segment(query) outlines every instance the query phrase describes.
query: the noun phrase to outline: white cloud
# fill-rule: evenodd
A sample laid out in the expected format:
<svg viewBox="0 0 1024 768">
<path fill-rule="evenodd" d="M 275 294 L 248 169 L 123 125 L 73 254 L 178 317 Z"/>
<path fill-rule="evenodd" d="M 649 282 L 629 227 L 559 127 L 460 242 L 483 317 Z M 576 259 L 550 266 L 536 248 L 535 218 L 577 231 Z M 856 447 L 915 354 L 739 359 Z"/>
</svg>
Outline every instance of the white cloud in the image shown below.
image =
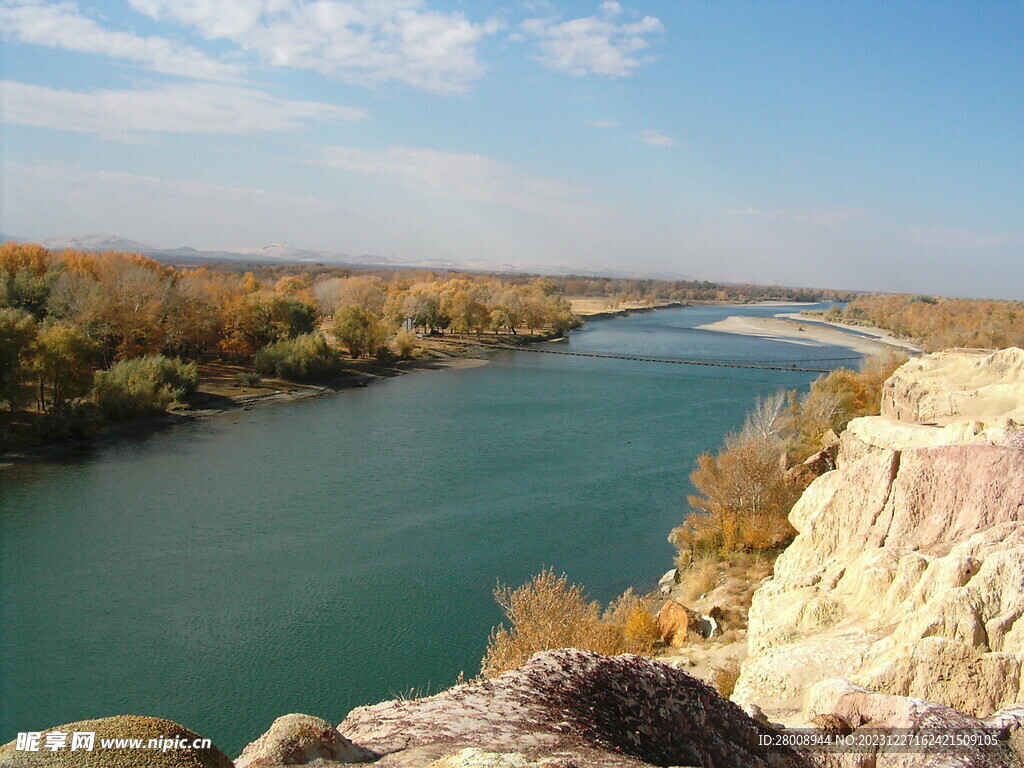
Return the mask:
<svg viewBox="0 0 1024 768">
<path fill-rule="evenodd" d="M 313 102 L 283 100 L 254 89 L 226 85 L 199 83 L 173 84 L 157 88 L 132 90 L 99 90 L 84 92 L 61 90 L 4 80 L 0 85 L 2 96 L 2 121 L 7 123 L 94 133 L 110 139 L 126 140 L 148 132 L 236 134 L 248 135 L 263 132 L 290 132 L 300 130 L 308 120 L 348 121 L 366 118 L 367 114 L 359 110 Z"/>
<path fill-rule="evenodd" d="M 862 217 L 866 214 L 863 208 L 838 206 L 807 209 L 780 209 L 770 210 L 754 208 L 738 209 L 732 209 L 725 212 L 729 216 L 800 224 L 831 225 L 848 222 Z"/>
<path fill-rule="evenodd" d="M 82 14 L 74 3 L 66 2 L 47 4 L 21 2 L 0 6 L 0 27 L 7 38 L 30 44 L 84 53 L 97 54 L 132 62 L 155 72 L 192 78 L 212 80 L 238 80 L 244 69 L 238 65 L 221 62 L 192 47 L 154 36 L 140 36 L 130 32 L 106 29 Z"/>
<path fill-rule="evenodd" d="M 565 182 L 522 173 L 506 163 L 482 155 L 447 152 L 418 147 L 392 146 L 383 150 L 369 150 L 336 146 L 325 149 L 321 163 L 332 167 L 383 178 L 394 184 L 419 192 L 467 201 L 497 203 L 524 210 L 546 212 L 554 204 L 581 192 L 579 188 Z"/>
<path fill-rule="evenodd" d="M 635 134 L 635 138 L 640 140 L 653 146 L 664 147 L 676 146 L 676 141 L 670 137 L 653 130 L 641 130 Z"/>
<path fill-rule="evenodd" d="M 483 23 L 471 23 L 462 12 L 446 13 L 427 10 L 421 0 L 315 0 L 306 3 L 289 0 L 128 0 L 136 10 L 158 20 L 176 22 L 193 28 L 210 40 L 228 40 L 273 66 L 312 70 L 350 82 L 367 83 L 394 81 L 442 93 L 462 93 L 483 73 L 476 49 L 483 38 L 497 31 L 499 23 L 493 19 Z"/>
<path fill-rule="evenodd" d="M 600 15 L 580 18 L 560 22 L 551 18 L 534 18 L 524 21 L 521 26 L 524 32 L 537 40 L 542 62 L 550 67 L 576 75 L 596 74 L 614 77 L 629 76 L 650 59 L 635 56 L 650 45 L 649 36 L 665 31 L 663 25 L 657 17 L 647 16 L 635 22 L 617 23 L 616 18 L 624 12 L 622 6 L 616 2 L 603 2 L 600 7 Z"/>
</svg>

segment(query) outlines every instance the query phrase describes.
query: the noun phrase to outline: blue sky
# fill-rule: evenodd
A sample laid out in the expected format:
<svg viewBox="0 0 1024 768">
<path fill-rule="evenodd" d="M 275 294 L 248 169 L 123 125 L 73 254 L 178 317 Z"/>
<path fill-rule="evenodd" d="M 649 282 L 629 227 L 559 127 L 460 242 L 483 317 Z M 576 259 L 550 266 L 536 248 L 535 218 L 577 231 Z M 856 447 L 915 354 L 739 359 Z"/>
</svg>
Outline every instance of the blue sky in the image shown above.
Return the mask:
<svg viewBox="0 0 1024 768">
<path fill-rule="evenodd" d="M 0 0 L 3 37 L 1 232 L 28 239 L 103 231 L 166 247 L 257 248 L 269 242 L 403 260 L 444 259 L 689 275 L 698 278 L 1024 299 L 1024 4 L 1019 2 L 710 0 L 460 2 L 453 0 L 132 0 L 117 2 Z"/>
</svg>

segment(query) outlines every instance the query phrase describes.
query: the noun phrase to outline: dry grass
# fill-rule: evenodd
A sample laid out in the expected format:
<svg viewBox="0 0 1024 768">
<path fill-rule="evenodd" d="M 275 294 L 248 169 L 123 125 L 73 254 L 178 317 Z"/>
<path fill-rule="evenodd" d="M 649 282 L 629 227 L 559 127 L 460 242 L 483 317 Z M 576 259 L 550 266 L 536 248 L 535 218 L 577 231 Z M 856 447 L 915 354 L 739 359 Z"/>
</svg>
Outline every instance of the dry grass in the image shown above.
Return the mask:
<svg viewBox="0 0 1024 768">
<path fill-rule="evenodd" d="M 732 658 L 725 661 L 722 665 L 714 667 L 710 670 L 711 674 L 711 683 L 723 698 L 729 698 L 734 691 L 740 672 L 740 664 L 737 659 Z"/>
<path fill-rule="evenodd" d="M 721 572 L 721 562 L 718 557 L 711 555 L 703 555 L 696 558 L 691 562 L 680 568 L 680 579 L 682 586 L 681 599 L 687 606 L 715 588 L 718 584 Z"/>
</svg>

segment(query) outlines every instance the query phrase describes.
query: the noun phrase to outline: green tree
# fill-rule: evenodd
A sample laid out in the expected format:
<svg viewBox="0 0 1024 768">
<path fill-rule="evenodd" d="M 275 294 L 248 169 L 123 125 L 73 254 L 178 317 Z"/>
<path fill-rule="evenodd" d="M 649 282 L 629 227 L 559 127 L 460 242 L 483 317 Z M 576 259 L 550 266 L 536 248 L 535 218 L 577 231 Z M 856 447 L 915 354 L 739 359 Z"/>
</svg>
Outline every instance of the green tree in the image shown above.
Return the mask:
<svg viewBox="0 0 1024 768">
<path fill-rule="evenodd" d="M 38 335 L 36 351 L 33 361 L 33 368 L 38 378 L 40 407 L 47 411 L 45 392 L 48 387 L 50 391 L 50 410 L 59 411 L 68 400 L 86 395 L 92 384 L 94 371 L 100 356 L 99 345 L 83 333 L 79 327 L 66 322 L 53 322 L 44 325 Z"/>
<path fill-rule="evenodd" d="M 198 369 L 195 363 L 184 363 L 178 359 L 165 357 L 160 354 L 115 362 L 108 370 L 96 372 L 92 396 L 104 415 L 113 419 L 126 419 L 139 415 L 166 410 L 171 405 L 196 389 L 198 385 Z"/>
<path fill-rule="evenodd" d="M 362 307 L 353 305 L 341 308 L 336 314 L 332 329 L 333 334 L 340 344 L 347 348 L 351 357 L 356 358 L 366 355 L 379 356 L 386 343 L 388 335 L 386 326 L 376 314 Z"/>
<path fill-rule="evenodd" d="M 339 369 L 339 362 L 337 353 L 329 347 L 322 334 L 318 332 L 298 336 L 292 339 L 283 339 L 268 345 L 255 355 L 255 367 L 262 375 L 270 375 L 294 381 L 310 381 L 323 378 L 337 373 Z"/>
<path fill-rule="evenodd" d="M 38 333 L 38 326 L 32 315 L 22 310 L 6 307 L 0 309 L 0 396 L 7 404 L 12 415 L 26 398 L 26 384 L 31 374 L 31 360 Z"/>
</svg>

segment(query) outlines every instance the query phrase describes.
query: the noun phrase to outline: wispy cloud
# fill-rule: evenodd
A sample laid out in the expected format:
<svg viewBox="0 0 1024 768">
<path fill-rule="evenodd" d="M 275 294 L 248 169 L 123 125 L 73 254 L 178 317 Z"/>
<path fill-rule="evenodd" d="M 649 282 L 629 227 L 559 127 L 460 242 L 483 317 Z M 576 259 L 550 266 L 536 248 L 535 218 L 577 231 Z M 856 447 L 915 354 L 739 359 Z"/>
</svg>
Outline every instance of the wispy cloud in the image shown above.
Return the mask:
<svg viewBox="0 0 1024 768">
<path fill-rule="evenodd" d="M 154 36 L 141 36 L 131 32 L 107 29 L 83 14 L 73 2 L 46 4 L 34 2 L 15 2 L 0 6 L 0 27 L 5 37 L 24 43 L 77 52 L 101 55 L 130 62 L 155 72 L 191 78 L 221 81 L 239 80 L 244 68 L 236 64 L 221 62 L 192 47 Z"/>
<path fill-rule="evenodd" d="M 478 55 L 478 46 L 485 37 L 496 32 L 500 25 L 494 18 L 481 23 L 470 22 L 462 12 L 446 13 L 428 10 L 421 0 L 314 0 L 308 3 L 285 0 L 128 0 L 134 9 L 157 20 L 179 23 L 192 28 L 209 40 L 228 40 L 272 66 L 310 70 L 351 82 L 369 84 L 392 81 L 442 93 L 464 93 L 483 71 Z"/>
<path fill-rule="evenodd" d="M 549 67 L 576 75 L 596 74 L 612 77 L 632 76 L 649 59 L 637 56 L 639 52 L 649 47 L 651 36 L 665 31 L 661 21 L 654 16 L 645 16 L 636 22 L 621 22 L 617 19 L 625 12 L 619 2 L 604 2 L 600 4 L 599 15 L 560 21 L 556 18 L 531 18 L 521 24 L 522 32 L 536 40 L 542 62 Z"/>
<path fill-rule="evenodd" d="M 1024 246 L 1024 230 L 1006 231 L 984 231 L 961 229 L 927 228 L 915 227 L 905 231 L 902 236 L 904 242 L 932 247 L 960 250 L 978 250 L 1011 246 Z"/>
<path fill-rule="evenodd" d="M 642 130 L 634 134 L 635 138 L 652 146 L 665 147 L 676 146 L 676 140 L 655 130 Z"/>
<path fill-rule="evenodd" d="M 371 150 L 337 146 L 327 148 L 319 162 L 332 167 L 383 178 L 390 182 L 417 192 L 468 201 L 496 203 L 525 210 L 546 212 L 553 202 L 564 201 L 583 190 L 566 182 L 523 173 L 508 164 L 492 158 L 476 154 L 455 153 L 417 147 L 393 146 L 380 150 Z"/>
<path fill-rule="evenodd" d="M 257 245 L 272 240 L 288 240 L 294 233 L 311 230 L 325 221 L 345 221 L 346 209 L 336 201 L 309 196 L 281 194 L 253 187 L 206 183 L 129 173 L 100 171 L 60 164 L 35 165 L 4 162 L 0 167 L 5 183 L 0 192 L 3 231 L 37 237 L 93 231 L 109 232 L 134 239 L 172 247 L 186 245 L 196 247 Z M 45 199 L 49 214 L 30 203 Z"/>
<path fill-rule="evenodd" d="M 584 121 L 584 125 L 602 129 L 610 129 L 618 127 L 620 124 L 618 121 L 610 119 L 600 120 Z"/>
<path fill-rule="evenodd" d="M 778 209 L 772 210 L 755 208 L 733 209 L 725 211 L 728 216 L 801 224 L 830 225 L 847 222 L 863 217 L 866 212 L 863 208 L 840 206 L 803 209 Z"/>
<path fill-rule="evenodd" d="M 159 132 L 178 133 L 251 134 L 263 132 L 292 132 L 302 129 L 309 120 L 347 121 L 364 119 L 369 116 L 361 110 L 313 102 L 283 100 L 254 89 L 210 83 L 180 83 L 150 89 L 77 91 L 61 90 L 5 80 L 0 85 L 3 101 L 2 120 L 7 123 L 99 134 L 107 139 L 132 140 L 142 133 Z"/>
</svg>

